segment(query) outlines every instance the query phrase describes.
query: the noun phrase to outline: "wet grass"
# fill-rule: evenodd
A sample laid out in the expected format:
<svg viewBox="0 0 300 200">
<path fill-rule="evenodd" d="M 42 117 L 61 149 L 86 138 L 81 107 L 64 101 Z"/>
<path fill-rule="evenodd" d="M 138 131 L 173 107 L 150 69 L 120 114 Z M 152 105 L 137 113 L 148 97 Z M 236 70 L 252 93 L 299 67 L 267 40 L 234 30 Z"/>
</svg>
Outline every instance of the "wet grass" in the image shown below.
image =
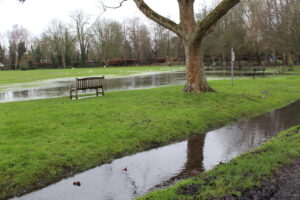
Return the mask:
<svg viewBox="0 0 300 200">
<path fill-rule="evenodd" d="M 2 71 L 0 69 L 0 84 L 24 83 L 27 82 L 38 81 L 47 79 L 62 78 L 78 77 L 97 76 L 105 75 L 122 76 L 133 75 L 148 72 L 160 72 L 169 71 L 184 70 L 184 66 L 144 66 L 142 67 L 121 67 L 99 68 L 89 68 L 67 69 L 46 69 L 40 70 L 14 71 L 16 70 Z"/>
<path fill-rule="evenodd" d="M 282 132 L 280 134 L 258 148 L 250 152 L 244 154 L 226 164 L 222 164 L 213 169 L 198 176 L 181 182 L 165 190 L 159 190 L 137 199 L 142 200 L 176 200 L 199 199 L 203 200 L 210 199 L 222 198 L 230 196 L 240 196 L 244 190 L 257 186 L 259 187 L 262 182 L 272 179 L 276 170 L 278 170 L 285 165 L 291 164 L 292 162 L 300 157 L 300 126 L 297 126 Z"/>
<path fill-rule="evenodd" d="M 276 74 L 295 74 L 299 75 L 300 73 L 300 66 L 292 66 L 294 67 L 286 66 L 281 66 L 283 67 L 277 66 L 279 67 L 274 67 L 266 68 L 267 73 L 268 72 L 272 72 Z"/>
<path fill-rule="evenodd" d="M 298 76 L 289 76 L 285 77 L 248 79 L 235 80 L 235 87 L 231 87 L 229 80 L 210 81 L 210 84 L 219 92 L 200 95 L 181 93 L 182 86 L 175 86 L 144 90 L 111 92 L 104 97 L 83 99 L 76 101 L 70 101 L 67 97 L 53 99 L 6 103 L 0 103 L 0 199 L 31 191 L 70 175 L 83 171 L 121 156 L 169 143 L 185 139 L 191 135 L 200 134 L 213 127 L 219 127 L 227 123 L 263 113 L 275 108 L 280 107 L 300 98 L 300 80 Z"/>
<path fill-rule="evenodd" d="M 300 66 L 294 66 L 293 69 L 294 70 L 290 73 L 294 74 L 298 74 L 299 76 L 300 72 Z"/>
</svg>

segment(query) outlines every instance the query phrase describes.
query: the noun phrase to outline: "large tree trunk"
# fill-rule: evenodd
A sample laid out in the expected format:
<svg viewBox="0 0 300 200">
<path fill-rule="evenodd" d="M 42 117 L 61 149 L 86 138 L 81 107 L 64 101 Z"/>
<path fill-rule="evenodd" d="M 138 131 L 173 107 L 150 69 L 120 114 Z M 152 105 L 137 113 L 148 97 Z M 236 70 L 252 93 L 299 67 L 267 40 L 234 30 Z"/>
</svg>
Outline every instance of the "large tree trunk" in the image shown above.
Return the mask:
<svg viewBox="0 0 300 200">
<path fill-rule="evenodd" d="M 203 92 L 211 92 L 215 91 L 208 85 L 205 75 L 205 73 L 201 55 L 201 45 L 199 44 L 189 44 L 188 42 L 184 42 L 186 61 L 186 76 L 187 82 L 183 90 L 184 92 L 188 92 L 197 93 L 199 94 Z"/>
<path fill-rule="evenodd" d="M 209 86 L 206 80 L 201 58 L 200 51 L 201 44 L 202 40 L 212 27 L 222 17 L 233 7 L 241 1 L 239 0 L 222 0 L 216 8 L 212 11 L 203 19 L 197 22 L 194 16 L 194 6 L 195 0 L 177 0 L 179 6 L 180 18 L 180 23 L 178 24 L 167 18 L 160 15 L 156 12 L 150 8 L 144 0 L 134 0 L 138 8 L 149 18 L 161 25 L 177 34 L 184 42 L 187 70 L 187 82 L 185 87 L 182 91 L 189 92 L 199 93 L 213 91 Z M 127 0 L 123 0 L 123 2 Z"/>
</svg>

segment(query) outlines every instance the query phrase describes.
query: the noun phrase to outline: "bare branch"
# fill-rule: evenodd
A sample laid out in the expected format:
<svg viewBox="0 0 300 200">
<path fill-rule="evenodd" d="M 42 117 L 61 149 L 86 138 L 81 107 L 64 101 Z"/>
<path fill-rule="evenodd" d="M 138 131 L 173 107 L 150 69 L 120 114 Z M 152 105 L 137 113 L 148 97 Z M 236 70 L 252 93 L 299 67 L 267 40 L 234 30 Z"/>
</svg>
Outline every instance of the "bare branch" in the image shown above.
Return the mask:
<svg viewBox="0 0 300 200">
<path fill-rule="evenodd" d="M 127 1 L 128 0 L 122 0 L 119 4 L 118 6 L 109 6 L 105 5 L 102 1 L 101 3 L 103 7 L 103 8 L 108 9 L 116 9 L 122 7 L 123 3 Z"/>
<path fill-rule="evenodd" d="M 133 0 L 136 4 L 140 11 L 144 13 L 146 16 L 162 26 L 170 30 L 180 36 L 183 37 L 183 33 L 179 25 L 171 20 L 167 18 L 162 16 L 150 8 L 144 1 L 145 0 Z"/>
<path fill-rule="evenodd" d="M 199 43 L 206 34 L 215 23 L 220 19 L 232 8 L 240 2 L 240 0 L 223 0 L 214 10 L 209 13 L 207 17 L 197 23 L 195 32 L 194 33 L 192 41 L 199 42 Z"/>
<path fill-rule="evenodd" d="M 105 3 L 100 0 L 101 1 L 99 1 L 102 6 L 103 11 L 101 12 L 99 16 L 98 16 L 96 21 L 98 21 L 98 20 L 107 10 L 108 9 L 117 9 L 121 7 L 122 7 L 122 5 L 128 0 L 123 0 L 118 4 L 120 5 L 114 6 L 109 6 L 105 4 Z"/>
</svg>

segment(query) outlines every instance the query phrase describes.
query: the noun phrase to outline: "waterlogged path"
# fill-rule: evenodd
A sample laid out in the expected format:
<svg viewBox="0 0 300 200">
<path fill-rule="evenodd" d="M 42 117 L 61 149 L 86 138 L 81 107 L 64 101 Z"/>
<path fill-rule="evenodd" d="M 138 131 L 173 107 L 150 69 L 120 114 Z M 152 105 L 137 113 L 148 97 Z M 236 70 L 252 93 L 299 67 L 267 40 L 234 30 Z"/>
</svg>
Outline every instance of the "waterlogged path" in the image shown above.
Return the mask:
<svg viewBox="0 0 300 200">
<path fill-rule="evenodd" d="M 109 164 L 105 164 L 49 186 L 43 189 L 15 199 L 26 200 L 83 200 L 87 199 L 92 200 L 129 200 L 145 194 L 151 190 L 170 185 L 182 178 L 193 176 L 203 171 L 209 170 L 213 168 L 221 162 L 225 163 L 229 161 L 233 158 L 245 152 L 257 147 L 263 142 L 274 136 L 281 131 L 296 125 L 300 124 L 300 100 L 288 106 L 257 117 L 218 129 L 185 141 L 159 148 L 118 159 Z M 74 186 L 73 181 L 80 181 L 81 186 Z"/>
</svg>

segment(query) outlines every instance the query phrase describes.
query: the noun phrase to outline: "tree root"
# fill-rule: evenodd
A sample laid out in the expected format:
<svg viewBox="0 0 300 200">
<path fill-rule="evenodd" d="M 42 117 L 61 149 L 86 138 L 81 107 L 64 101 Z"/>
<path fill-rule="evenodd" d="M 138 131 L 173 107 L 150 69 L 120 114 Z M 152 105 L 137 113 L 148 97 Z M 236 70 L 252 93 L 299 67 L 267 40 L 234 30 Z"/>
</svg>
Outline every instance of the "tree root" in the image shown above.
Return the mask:
<svg viewBox="0 0 300 200">
<path fill-rule="evenodd" d="M 217 91 L 212 88 L 207 84 L 201 84 L 187 83 L 183 89 L 183 92 L 190 93 L 194 93 L 199 94 L 209 92 L 215 92 Z"/>
</svg>

